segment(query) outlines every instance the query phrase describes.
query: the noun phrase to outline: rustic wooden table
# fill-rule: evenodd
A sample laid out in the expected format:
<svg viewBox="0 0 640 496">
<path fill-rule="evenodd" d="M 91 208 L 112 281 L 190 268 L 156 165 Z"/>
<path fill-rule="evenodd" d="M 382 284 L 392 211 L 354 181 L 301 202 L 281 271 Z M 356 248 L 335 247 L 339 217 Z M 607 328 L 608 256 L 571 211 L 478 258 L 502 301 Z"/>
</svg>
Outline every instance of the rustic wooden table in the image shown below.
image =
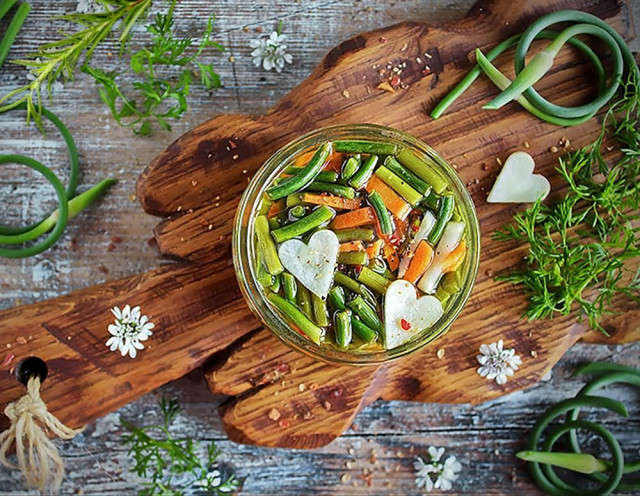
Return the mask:
<svg viewBox="0 0 640 496">
<path fill-rule="evenodd" d="M 352 35 L 407 19 L 437 22 L 460 18 L 473 2 L 464 0 L 453 3 L 443 0 L 351 0 L 258 0 L 254 2 L 218 1 L 213 8 L 206 2 L 183 0 L 177 9 L 178 28 L 188 34 L 201 32 L 206 15 L 213 9 L 216 15 L 216 39 L 227 47 L 227 53 L 214 56 L 225 87 L 210 94 L 197 88 L 191 96 L 189 113 L 169 133 L 157 132 L 149 137 L 138 137 L 114 123 L 90 80 L 82 75 L 61 90 L 51 108 L 58 113 L 76 138 L 81 156 L 81 189 L 111 175 L 120 181 L 101 202 L 72 222 L 60 242 L 45 254 L 26 260 L 0 261 L 0 309 L 46 299 L 107 280 L 142 272 L 170 261 L 160 259 L 149 242 L 156 220 L 143 213 L 134 197 L 134 183 L 142 168 L 175 138 L 215 113 L 263 113 L 309 73 L 329 48 Z M 150 394 L 87 427 L 84 433 L 60 445 L 68 469 L 63 494 L 132 494 L 139 486 L 121 438 L 120 418 L 139 423 L 155 419 L 157 398 L 178 396 L 183 407 L 176 429 L 183 435 L 203 441 L 215 440 L 222 451 L 221 463 L 234 471 L 242 482 L 241 494 L 418 494 L 411 461 L 432 445 L 441 446 L 460 460 L 464 468 L 451 493 L 459 494 L 536 494 L 524 466 L 514 458 L 538 414 L 552 403 L 575 393 L 583 383 L 569 376 L 575 364 L 591 360 L 610 360 L 640 366 L 640 343 L 623 346 L 576 345 L 554 369 L 548 380 L 529 390 L 475 407 L 397 402 L 373 404 L 359 415 L 352 430 L 326 448 L 310 451 L 277 450 L 235 445 L 226 439 L 215 410 L 219 399 L 210 396 L 198 372 Z M 3 165 L 0 195 L 3 222 L 28 222 L 54 205 L 52 193 L 40 178 L 18 166 Z M 0 121 L 0 140 L 4 153 L 17 152 L 40 158 L 45 164 L 66 164 L 65 149 L 54 131 L 43 138 L 35 129 L 26 130 L 20 111 L 4 115 Z M 11 53 L 14 58 L 32 52 L 39 43 L 57 38 L 51 16 L 75 10 L 77 2 L 32 0 L 33 9 Z M 295 62 L 281 74 L 259 70 L 251 64 L 249 41 L 275 28 L 281 19 Z M 593 415 L 618 433 L 627 453 L 636 455 L 640 449 L 640 402 L 637 394 L 616 388 L 611 394 L 626 400 L 633 417 L 621 424 L 616 416 L 599 413 Z M 25 81 L 25 69 L 8 65 L 0 75 L 1 94 Z M 0 494 L 23 494 L 19 474 L 0 469 Z M 117 47 L 113 45 L 100 48 L 96 56 L 104 66 L 115 66 Z M 65 165 L 53 167 L 61 177 L 66 177 Z M 639 21 L 640 2 L 631 0 Z M 371 472 L 370 485 L 361 476 Z M 115 236 L 122 241 L 110 247 Z"/>
</svg>

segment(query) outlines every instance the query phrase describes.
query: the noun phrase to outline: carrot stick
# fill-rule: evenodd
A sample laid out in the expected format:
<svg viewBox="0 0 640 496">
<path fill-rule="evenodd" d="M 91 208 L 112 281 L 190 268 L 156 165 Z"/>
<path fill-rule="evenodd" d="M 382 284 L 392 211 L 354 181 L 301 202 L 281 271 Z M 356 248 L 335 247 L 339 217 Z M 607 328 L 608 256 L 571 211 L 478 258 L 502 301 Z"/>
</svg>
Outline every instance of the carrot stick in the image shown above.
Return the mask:
<svg viewBox="0 0 640 496">
<path fill-rule="evenodd" d="M 294 162 L 294 166 L 298 167 L 302 167 L 306 166 L 313 156 L 315 154 L 316 150 L 314 149 L 309 151 L 308 151 L 297 157 Z"/>
<path fill-rule="evenodd" d="M 371 224 L 374 222 L 374 216 L 371 207 L 365 207 L 347 212 L 336 216 L 331 223 L 331 228 L 335 230 L 353 228 Z"/>
<path fill-rule="evenodd" d="M 360 240 L 355 240 L 340 244 L 339 248 L 339 252 L 343 253 L 350 252 L 360 252 L 365 251 L 364 243 Z"/>
<path fill-rule="evenodd" d="M 302 202 L 317 205 L 326 205 L 337 209 L 354 210 L 361 206 L 361 198 L 351 199 L 330 195 L 323 195 L 307 193 L 302 193 L 301 198 Z"/>
<path fill-rule="evenodd" d="M 328 160 L 325 164 L 323 170 L 334 171 L 339 173 L 341 171 L 341 167 L 344 160 L 344 154 L 335 152 L 330 155 Z"/>
<path fill-rule="evenodd" d="M 384 258 L 387 260 L 390 270 L 395 271 L 398 269 L 400 262 L 397 252 L 397 248 L 392 245 L 388 243 L 384 245 L 383 250 Z"/>
<path fill-rule="evenodd" d="M 433 249 L 429 243 L 425 240 L 422 240 L 418 245 L 414 253 L 413 257 L 403 278 L 404 279 L 414 284 L 425 273 L 432 261 Z"/>
<path fill-rule="evenodd" d="M 379 255 L 384 242 L 382 239 L 377 239 L 373 244 L 369 245 L 366 249 L 367 254 L 369 259 L 371 260 L 375 258 Z"/>
<path fill-rule="evenodd" d="M 286 209 L 286 205 L 285 200 L 284 198 L 274 202 L 270 207 L 268 213 L 268 217 L 271 218 L 277 215 L 282 212 Z"/>
<path fill-rule="evenodd" d="M 368 191 L 366 192 L 377 191 L 380 195 L 385 205 L 390 212 L 397 218 L 403 220 L 408 216 L 411 211 L 411 205 L 402 199 L 396 192 L 377 177 L 373 175 L 364 188 Z"/>
<path fill-rule="evenodd" d="M 442 267 L 442 272 L 445 273 L 452 272 L 458 269 L 462 263 L 465 257 L 466 253 L 466 243 L 464 239 L 459 242 L 459 244 L 447 257 L 444 261 Z"/>
</svg>

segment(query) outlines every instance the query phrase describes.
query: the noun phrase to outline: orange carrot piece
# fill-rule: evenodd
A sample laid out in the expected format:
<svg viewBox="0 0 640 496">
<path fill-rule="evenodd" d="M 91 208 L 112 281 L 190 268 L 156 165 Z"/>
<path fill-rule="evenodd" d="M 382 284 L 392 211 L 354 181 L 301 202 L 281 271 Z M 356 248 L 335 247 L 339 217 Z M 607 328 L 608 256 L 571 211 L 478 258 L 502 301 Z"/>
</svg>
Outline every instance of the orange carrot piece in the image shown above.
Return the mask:
<svg viewBox="0 0 640 496">
<path fill-rule="evenodd" d="M 306 166 L 316 152 L 316 148 L 312 150 L 308 151 L 297 157 L 294 162 L 294 166 L 298 167 L 302 167 Z"/>
<path fill-rule="evenodd" d="M 390 270 L 394 271 L 398 270 L 400 262 L 397 252 L 397 248 L 392 245 L 388 243 L 384 245 L 383 250 L 384 258 L 386 259 L 389 266 Z"/>
<path fill-rule="evenodd" d="M 339 247 L 339 252 L 343 253 L 350 252 L 360 252 L 365 251 L 364 243 L 360 240 L 353 240 L 345 243 L 341 243 Z"/>
<path fill-rule="evenodd" d="M 425 240 L 422 240 L 418 245 L 411 260 L 403 279 L 415 284 L 418 279 L 425 273 L 432 261 L 433 249 L 429 243 Z"/>
<path fill-rule="evenodd" d="M 442 268 L 443 273 L 452 272 L 458 269 L 462 263 L 465 257 L 466 253 L 466 243 L 463 238 L 459 244 L 447 257 L 444 261 Z"/>
<path fill-rule="evenodd" d="M 286 209 L 286 203 L 284 198 L 274 202 L 270 207 L 268 213 L 268 217 L 271 218 L 277 215 L 282 212 Z"/>
<path fill-rule="evenodd" d="M 365 207 L 347 212 L 336 216 L 331 223 L 331 228 L 335 230 L 353 228 L 372 224 L 374 221 L 374 216 L 371 207 Z"/>
<path fill-rule="evenodd" d="M 342 164 L 344 160 L 344 154 L 335 152 L 330 155 L 328 161 L 324 165 L 323 170 L 328 171 L 334 171 L 340 173 Z"/>
<path fill-rule="evenodd" d="M 317 205 L 326 205 L 337 209 L 354 210 L 361 206 L 361 198 L 350 199 L 331 195 L 323 195 L 307 193 L 302 193 L 301 198 L 302 202 Z"/>
<path fill-rule="evenodd" d="M 375 258 L 379 255 L 384 242 L 382 239 L 377 239 L 377 240 L 366 248 L 366 252 L 368 256 L 369 259 L 371 260 Z"/>
<path fill-rule="evenodd" d="M 411 205 L 405 201 L 391 188 L 374 175 L 365 186 L 366 192 L 376 191 L 380 194 L 385 205 L 390 212 L 397 218 L 403 220 L 408 216 L 411 211 Z"/>
</svg>

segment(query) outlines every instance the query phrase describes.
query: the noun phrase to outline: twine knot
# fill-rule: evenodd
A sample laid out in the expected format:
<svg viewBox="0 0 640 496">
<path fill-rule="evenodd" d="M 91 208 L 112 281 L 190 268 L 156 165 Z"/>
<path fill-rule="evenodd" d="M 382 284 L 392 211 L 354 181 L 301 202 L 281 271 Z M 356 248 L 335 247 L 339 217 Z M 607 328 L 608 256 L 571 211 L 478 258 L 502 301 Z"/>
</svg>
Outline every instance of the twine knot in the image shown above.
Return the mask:
<svg viewBox="0 0 640 496">
<path fill-rule="evenodd" d="M 38 489 L 42 492 L 51 493 L 57 493 L 60 488 L 64 473 L 64 465 L 56 447 L 49 437 L 51 435 L 64 439 L 71 439 L 83 429 L 71 429 L 58 420 L 54 415 L 49 412 L 45 403 L 40 396 L 41 380 L 37 377 L 31 377 L 28 382 L 26 394 L 18 400 L 7 405 L 4 412 L 11 422 L 10 428 L 0 434 L 0 463 L 12 469 L 18 469 L 23 473 L 27 486 Z M 18 464 L 15 465 L 8 460 L 7 455 L 14 443 Z"/>
</svg>

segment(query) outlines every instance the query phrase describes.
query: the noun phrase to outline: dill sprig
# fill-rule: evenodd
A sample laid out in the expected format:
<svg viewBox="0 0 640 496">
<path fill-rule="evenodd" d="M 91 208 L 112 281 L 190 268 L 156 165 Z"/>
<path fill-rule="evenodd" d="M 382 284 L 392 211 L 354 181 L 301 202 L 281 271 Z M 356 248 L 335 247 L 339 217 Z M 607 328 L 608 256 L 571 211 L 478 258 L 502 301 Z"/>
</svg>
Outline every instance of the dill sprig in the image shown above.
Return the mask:
<svg viewBox="0 0 640 496">
<path fill-rule="evenodd" d="M 63 37 L 59 40 L 41 45 L 36 52 L 28 58 L 11 61 L 29 69 L 35 77 L 32 81 L 0 97 L 0 113 L 26 102 L 28 123 L 32 118 L 40 128 L 42 124 L 42 90 L 45 86 L 51 95 L 51 86 L 60 77 L 65 81 L 73 80 L 77 64 L 87 64 L 99 44 L 114 31 L 119 31 L 118 41 L 123 52 L 129 38 L 131 30 L 136 23 L 148 10 L 153 0 L 98 0 L 104 7 L 104 12 L 94 13 L 72 13 L 61 16 L 60 19 L 72 22 L 81 27 L 79 31 L 71 33 L 63 33 Z"/>
<path fill-rule="evenodd" d="M 173 12 L 177 0 L 173 0 L 167 14 L 156 14 L 154 22 L 147 26 L 147 30 L 152 36 L 150 45 L 133 53 L 130 59 L 130 69 L 140 78 L 132 84 L 136 97 L 129 98 L 117 83 L 117 79 L 122 73 L 115 71 L 105 71 L 96 67 L 84 66 L 83 71 L 93 77 L 99 86 L 101 99 L 108 106 L 119 125 L 131 128 L 137 134 L 149 135 L 153 121 L 157 121 L 162 129 L 171 131 L 168 119 L 179 119 L 187 109 L 187 99 L 192 81 L 192 71 L 197 68 L 200 76 L 200 83 L 207 89 L 221 87 L 220 77 L 214 70 L 212 65 L 201 62 L 199 58 L 205 48 L 210 47 L 218 51 L 224 51 L 224 47 L 211 40 L 214 16 L 209 16 L 204 34 L 195 51 L 189 56 L 186 51 L 193 45 L 193 39 L 176 37 L 173 31 Z M 178 76 L 170 74 L 165 78 L 163 74 L 179 68 Z"/>
<path fill-rule="evenodd" d="M 577 308 L 579 319 L 586 317 L 590 327 L 606 333 L 600 322 L 604 315 L 616 313 L 611 307 L 614 296 L 622 294 L 640 304 L 640 270 L 631 267 L 640 255 L 637 220 L 640 216 L 640 89 L 634 72 L 623 87 L 623 95 L 608 110 L 604 116 L 601 132 L 593 143 L 559 159 L 558 171 L 567 183 L 568 191 L 564 198 L 555 205 L 546 205 L 538 201 L 526 210 L 514 215 L 514 224 L 506 226 L 494 232 L 493 238 L 500 241 L 528 242 L 529 248 L 523 266 L 497 278 L 521 286 L 529 298 L 529 304 L 524 316 L 530 319 L 550 318 L 557 314 L 567 315 Z M 608 164 L 603 155 L 605 149 L 611 151 L 614 142 L 620 147 L 620 156 L 613 164 Z"/>
<path fill-rule="evenodd" d="M 228 494 L 239 486 L 235 476 L 231 475 L 224 480 L 219 470 L 212 469 L 220 453 L 213 441 L 206 446 L 206 460 L 201 459 L 198 454 L 199 444 L 191 439 L 176 439 L 171 435 L 170 426 L 180 412 L 180 408 L 176 400 L 166 401 L 163 397 L 159 404 L 163 418 L 162 424 L 137 427 L 122 419 L 122 424 L 130 432 L 122 437 L 129 447 L 128 454 L 133 457 L 135 464 L 131 470 L 146 481 L 142 484 L 146 487 L 138 492 L 139 496 L 166 495 L 179 496 L 196 491 L 208 495 Z"/>
</svg>

